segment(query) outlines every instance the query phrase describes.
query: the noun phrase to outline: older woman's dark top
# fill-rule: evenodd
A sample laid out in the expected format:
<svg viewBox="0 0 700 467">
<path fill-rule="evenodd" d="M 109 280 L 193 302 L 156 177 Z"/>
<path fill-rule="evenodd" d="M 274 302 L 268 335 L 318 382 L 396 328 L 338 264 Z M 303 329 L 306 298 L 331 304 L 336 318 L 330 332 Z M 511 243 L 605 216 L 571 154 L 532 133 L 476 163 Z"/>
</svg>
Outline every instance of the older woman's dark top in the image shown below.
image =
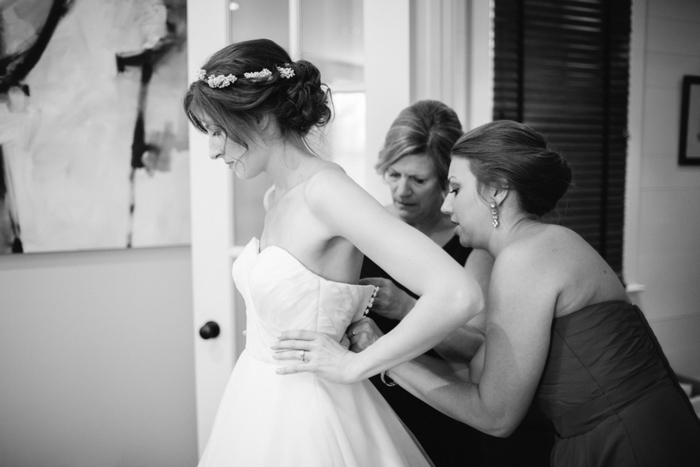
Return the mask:
<svg viewBox="0 0 700 467">
<path fill-rule="evenodd" d="M 466 467 L 507 467 L 511 466 L 528 467 L 548 466 L 550 454 L 554 439 L 550 423 L 540 414 L 532 410 L 518 429 L 508 438 L 498 438 L 487 435 L 447 416 L 429 406 L 398 386 L 387 387 L 378 376 L 374 376 L 371 381 L 418 440 L 437 467 L 461 466 Z M 361 277 L 378 277 L 391 279 L 396 285 L 413 297 L 417 298 L 414 294 L 395 281 L 381 268 L 369 259 L 365 258 L 362 266 Z M 461 264 L 465 264 L 472 249 L 461 246 L 458 237 L 454 236 L 442 248 Z M 395 327 L 398 321 L 385 318 L 370 311 L 369 315 L 383 332 L 388 332 Z M 431 350 L 427 353 L 434 357 L 441 358 L 436 352 Z"/>
</svg>

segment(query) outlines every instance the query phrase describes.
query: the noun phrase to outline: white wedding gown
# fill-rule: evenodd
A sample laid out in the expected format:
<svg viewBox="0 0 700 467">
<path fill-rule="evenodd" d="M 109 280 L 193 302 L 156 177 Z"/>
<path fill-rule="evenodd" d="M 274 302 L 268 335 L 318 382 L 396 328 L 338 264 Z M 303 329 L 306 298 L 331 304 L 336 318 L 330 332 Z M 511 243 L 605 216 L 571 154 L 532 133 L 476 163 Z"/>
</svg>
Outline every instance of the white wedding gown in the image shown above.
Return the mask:
<svg viewBox="0 0 700 467">
<path fill-rule="evenodd" d="M 198 466 L 257 467 L 310 467 L 349 466 L 364 467 L 402 466 L 427 466 L 432 464 L 391 408 L 368 380 L 348 385 L 326 381 L 310 373 L 282 376 L 275 373 L 277 367 L 287 363 L 274 360 L 271 346 L 283 330 L 304 329 L 327 333 L 340 341 L 348 325 L 361 317 L 369 305 L 375 290 L 373 286 L 362 286 L 330 281 L 316 275 L 282 248 L 271 246 L 260 252 L 258 239 L 253 238 L 233 265 L 234 280 L 246 303 L 247 322 L 246 347 L 237 361 L 222 399 L 210 438 Z"/>
</svg>

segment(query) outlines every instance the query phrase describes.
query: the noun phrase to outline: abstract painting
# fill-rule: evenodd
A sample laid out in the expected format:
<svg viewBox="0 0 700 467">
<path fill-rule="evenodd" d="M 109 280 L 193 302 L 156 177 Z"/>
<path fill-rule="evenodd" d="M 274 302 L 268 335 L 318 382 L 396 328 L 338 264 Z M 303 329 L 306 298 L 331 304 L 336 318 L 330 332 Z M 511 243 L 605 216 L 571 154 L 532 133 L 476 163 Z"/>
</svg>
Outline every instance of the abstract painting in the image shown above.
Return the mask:
<svg viewBox="0 0 700 467">
<path fill-rule="evenodd" d="M 187 83 L 186 54 L 186 0 L 0 0 L 0 253 L 15 253 L 130 248 L 190 244 L 188 128 L 181 102 Z"/>
</svg>

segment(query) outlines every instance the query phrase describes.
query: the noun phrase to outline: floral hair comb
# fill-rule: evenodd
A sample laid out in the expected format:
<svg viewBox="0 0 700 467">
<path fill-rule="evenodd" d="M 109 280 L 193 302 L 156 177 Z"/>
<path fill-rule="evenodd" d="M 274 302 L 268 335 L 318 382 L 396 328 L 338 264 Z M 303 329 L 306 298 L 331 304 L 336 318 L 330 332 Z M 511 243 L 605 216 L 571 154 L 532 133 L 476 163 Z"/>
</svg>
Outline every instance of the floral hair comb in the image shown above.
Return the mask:
<svg viewBox="0 0 700 467">
<path fill-rule="evenodd" d="M 261 71 L 253 72 L 248 72 L 244 73 L 244 77 L 248 79 L 257 80 L 269 79 L 272 75 L 272 73 L 269 69 L 265 68 L 264 67 Z"/>
<path fill-rule="evenodd" d="M 290 67 L 277 67 L 277 69 L 280 73 L 281 76 L 286 79 L 289 79 L 295 76 L 294 70 Z M 290 64 L 286 64 L 284 65 L 288 65 Z"/>
<path fill-rule="evenodd" d="M 234 83 L 237 79 L 237 77 L 231 74 L 226 76 L 222 75 L 214 75 L 206 76 L 206 72 L 202 69 L 200 69 L 197 74 L 197 79 L 206 82 L 212 88 L 224 88 Z"/>
<path fill-rule="evenodd" d="M 226 75 L 207 75 L 205 69 L 199 69 L 196 74 L 196 80 L 205 82 L 212 88 L 224 88 L 234 83 L 239 79 L 232 74 Z M 254 82 L 271 79 L 273 73 L 268 69 L 264 67 L 261 71 L 244 73 L 244 77 L 247 79 L 253 80 Z M 296 75 L 291 67 L 281 67 L 277 66 L 280 76 L 285 79 L 289 79 Z"/>
</svg>

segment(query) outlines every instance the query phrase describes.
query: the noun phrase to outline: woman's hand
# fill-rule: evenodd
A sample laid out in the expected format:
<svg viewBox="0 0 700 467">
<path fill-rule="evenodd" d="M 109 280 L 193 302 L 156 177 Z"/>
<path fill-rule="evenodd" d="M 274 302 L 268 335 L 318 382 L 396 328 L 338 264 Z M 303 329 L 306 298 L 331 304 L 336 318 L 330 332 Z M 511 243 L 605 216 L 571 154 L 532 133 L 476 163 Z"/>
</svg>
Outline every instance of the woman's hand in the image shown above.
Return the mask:
<svg viewBox="0 0 700 467">
<path fill-rule="evenodd" d="M 272 358 L 282 361 L 289 360 L 292 364 L 277 369 L 276 374 L 285 375 L 307 372 L 314 373 L 327 380 L 342 383 L 351 383 L 358 380 L 353 377 L 351 361 L 354 355 L 345 347 L 326 334 L 312 331 L 300 330 L 291 330 L 282 333 L 272 348 L 275 352 Z"/>
<path fill-rule="evenodd" d="M 379 288 L 374 300 L 371 310 L 379 315 L 389 319 L 398 320 L 402 320 L 415 304 L 415 300 L 408 294 L 399 288 L 389 279 L 373 277 L 374 278 L 364 278 L 359 280 L 359 284 L 364 285 L 373 285 Z"/>
<path fill-rule="evenodd" d="M 351 351 L 357 353 L 361 352 L 374 343 L 377 339 L 383 335 L 382 331 L 378 327 L 374 321 L 370 318 L 365 317 L 354 323 L 349 326 L 346 332 L 346 336 L 349 338 Z"/>
</svg>

